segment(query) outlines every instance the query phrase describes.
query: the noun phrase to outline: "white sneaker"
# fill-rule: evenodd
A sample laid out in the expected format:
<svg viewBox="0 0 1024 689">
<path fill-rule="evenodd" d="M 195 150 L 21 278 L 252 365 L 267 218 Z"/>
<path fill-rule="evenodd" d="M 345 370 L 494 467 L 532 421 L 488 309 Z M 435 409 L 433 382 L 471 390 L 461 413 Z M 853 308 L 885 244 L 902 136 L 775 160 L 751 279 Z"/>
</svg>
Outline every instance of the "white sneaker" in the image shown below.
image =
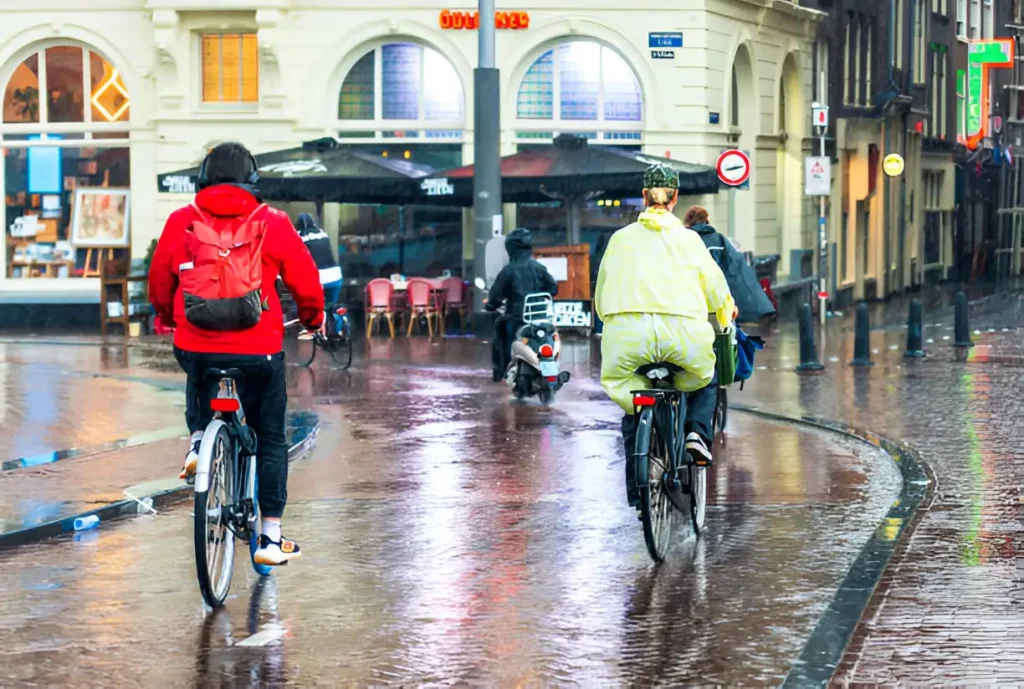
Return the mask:
<svg viewBox="0 0 1024 689">
<path fill-rule="evenodd" d="M 301 552 L 298 544 L 282 537 L 280 541 L 273 541 L 265 534 L 261 534 L 259 547 L 253 555 L 253 561 L 257 564 L 271 566 L 286 565 L 290 560 L 301 558 Z"/>
<path fill-rule="evenodd" d="M 697 466 L 710 466 L 712 462 L 712 453 L 701 436 L 695 432 L 690 432 L 687 436 L 685 444 L 685 448 Z"/>
<path fill-rule="evenodd" d="M 312 332 L 307 330 L 305 330 L 299 334 L 297 338 L 300 341 L 308 341 L 313 340 L 314 336 Z"/>
<path fill-rule="evenodd" d="M 179 479 L 190 479 L 195 475 L 198 462 L 198 454 L 202 439 L 200 438 L 193 441 L 186 456 L 183 468 L 179 475 Z"/>
</svg>

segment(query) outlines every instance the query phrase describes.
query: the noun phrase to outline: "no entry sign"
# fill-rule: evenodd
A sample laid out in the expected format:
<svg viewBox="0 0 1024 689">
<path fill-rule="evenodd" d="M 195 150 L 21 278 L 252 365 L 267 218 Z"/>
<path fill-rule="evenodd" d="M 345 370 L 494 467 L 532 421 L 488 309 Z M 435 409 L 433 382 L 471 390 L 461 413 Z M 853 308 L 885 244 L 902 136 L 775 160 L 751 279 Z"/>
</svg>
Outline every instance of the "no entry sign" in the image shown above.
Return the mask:
<svg viewBox="0 0 1024 689">
<path fill-rule="evenodd" d="M 716 164 L 718 178 L 724 184 L 731 186 L 739 186 L 745 183 L 750 175 L 750 160 L 746 153 L 737 149 L 730 149 L 721 153 Z"/>
</svg>

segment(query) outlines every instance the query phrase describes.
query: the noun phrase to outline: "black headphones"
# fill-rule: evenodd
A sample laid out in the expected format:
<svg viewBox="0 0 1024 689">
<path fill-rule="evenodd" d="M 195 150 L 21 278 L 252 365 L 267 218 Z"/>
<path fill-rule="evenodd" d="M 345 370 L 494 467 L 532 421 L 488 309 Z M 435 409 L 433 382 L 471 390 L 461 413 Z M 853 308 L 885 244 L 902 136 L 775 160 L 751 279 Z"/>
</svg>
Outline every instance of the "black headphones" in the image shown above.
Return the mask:
<svg viewBox="0 0 1024 689">
<path fill-rule="evenodd" d="M 201 190 L 211 185 L 208 179 L 207 166 L 210 153 L 208 153 L 203 159 L 200 165 L 197 181 L 197 188 Z M 248 152 L 251 170 L 243 183 L 255 186 L 259 180 L 258 168 L 256 160 L 252 153 Z"/>
</svg>

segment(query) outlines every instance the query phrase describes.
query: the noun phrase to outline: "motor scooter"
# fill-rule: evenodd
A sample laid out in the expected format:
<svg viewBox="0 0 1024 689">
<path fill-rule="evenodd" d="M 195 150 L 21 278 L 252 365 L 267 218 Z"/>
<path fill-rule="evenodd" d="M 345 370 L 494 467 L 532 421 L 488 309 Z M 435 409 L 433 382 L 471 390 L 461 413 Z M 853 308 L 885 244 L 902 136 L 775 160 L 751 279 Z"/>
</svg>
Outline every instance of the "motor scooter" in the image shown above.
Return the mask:
<svg viewBox="0 0 1024 689">
<path fill-rule="evenodd" d="M 516 333 L 511 348 L 511 360 L 504 378 L 518 400 L 536 395 L 541 403 L 547 405 L 551 403 L 556 392 L 570 380 L 570 373 L 560 369 L 560 337 L 554 324 L 553 301 L 551 295 L 543 293 L 525 296 L 523 316 L 524 324 Z"/>
</svg>

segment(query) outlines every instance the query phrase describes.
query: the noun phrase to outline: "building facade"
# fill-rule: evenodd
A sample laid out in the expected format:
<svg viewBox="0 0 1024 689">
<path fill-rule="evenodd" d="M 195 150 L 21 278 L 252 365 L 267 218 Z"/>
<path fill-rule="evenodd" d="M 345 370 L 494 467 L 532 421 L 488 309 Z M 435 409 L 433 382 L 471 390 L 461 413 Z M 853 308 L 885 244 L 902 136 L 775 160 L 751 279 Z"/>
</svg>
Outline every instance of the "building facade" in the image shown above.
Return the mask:
<svg viewBox="0 0 1024 689">
<path fill-rule="evenodd" d="M 956 177 L 955 155 L 957 128 L 962 112 L 957 99 L 955 6 L 946 0 L 826 0 L 816 6 L 829 15 L 819 26 L 815 52 L 824 73 L 822 89 L 835 119 L 833 160 L 837 166 L 829 205 L 830 289 L 839 304 L 865 298 L 877 298 L 933 280 L 946 279 L 954 262 L 953 242 Z M 889 177 L 882 169 L 886 155 L 898 153 L 905 162 L 902 174 Z"/>
<path fill-rule="evenodd" d="M 157 189 L 156 174 L 194 166 L 217 141 L 241 140 L 257 153 L 290 147 L 325 135 L 385 155 L 399 155 L 440 167 L 473 162 L 472 87 L 477 39 L 472 10 L 416 0 L 367 4 L 298 0 L 96 0 L 87 6 L 65 0 L 41 0 L 29 10 L 13 0 L 0 1 L 0 82 L 6 85 L 2 135 L 6 241 L 3 246 L 0 299 L 4 304 L 98 302 L 99 283 L 92 275 L 99 247 L 129 245 L 132 257 L 143 258 L 170 211 L 190 200 L 187 194 Z M 809 139 L 813 35 L 821 13 L 784 0 L 688 0 L 666 9 L 663 3 L 561 2 L 502 8 L 498 15 L 497 63 L 501 71 L 502 151 L 506 154 L 565 132 L 585 133 L 594 143 L 637 147 L 650 153 L 713 166 L 720 151 L 735 146 L 749 151 L 754 165 L 748 190 L 682 201 L 707 205 L 717 226 L 728 226 L 745 250 L 784 257 L 812 238 L 810 206 L 796 183 Z M 465 240 L 465 213 L 432 215 L 422 210 L 414 224 L 434 243 L 422 245 L 421 269 L 455 268 L 473 245 Z M 324 226 L 333 237 L 386 235 L 391 211 L 337 205 L 324 211 Z M 627 222 L 636 209 L 625 200 L 597 199 L 587 208 L 592 242 Z M 542 207 L 518 208 L 508 213 L 543 232 L 554 213 Z M 681 48 L 654 51 L 651 33 L 680 33 Z M 128 236 L 119 236 L 118 216 L 128 218 Z"/>
</svg>

